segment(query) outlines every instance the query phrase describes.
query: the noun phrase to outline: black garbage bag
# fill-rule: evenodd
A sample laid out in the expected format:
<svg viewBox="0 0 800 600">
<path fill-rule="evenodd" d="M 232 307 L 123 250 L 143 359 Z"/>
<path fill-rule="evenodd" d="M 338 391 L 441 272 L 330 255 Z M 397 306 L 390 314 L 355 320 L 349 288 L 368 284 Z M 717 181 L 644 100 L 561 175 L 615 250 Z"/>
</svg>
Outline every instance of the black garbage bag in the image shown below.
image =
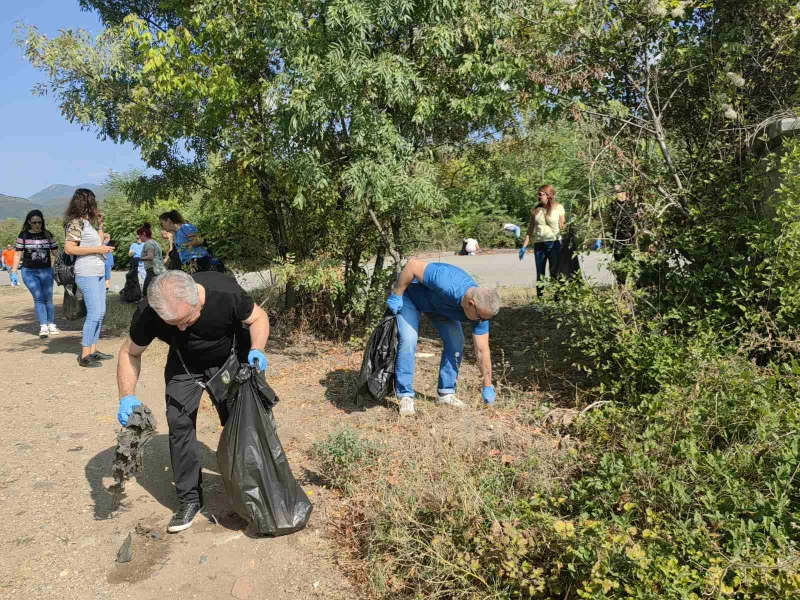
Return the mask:
<svg viewBox="0 0 800 600">
<path fill-rule="evenodd" d="M 290 534 L 304 529 L 314 508 L 293 476 L 278 436 L 271 408 L 279 400 L 266 381 L 264 373 L 249 365 L 243 365 L 234 377 L 239 389 L 227 400 L 229 415 L 217 447 L 217 461 L 226 490 L 234 511 L 247 521 L 254 533 L 275 536 Z"/>
<path fill-rule="evenodd" d="M 131 477 L 143 473 L 143 448 L 156 433 L 157 425 L 155 417 L 147 406 L 140 404 L 135 407 L 128 418 L 127 425 L 118 432 L 115 456 L 112 466 L 112 473 L 116 483 L 116 488 L 120 491 L 124 490 L 125 482 Z"/>
<path fill-rule="evenodd" d="M 129 268 L 125 278 L 125 284 L 122 290 L 119 292 L 121 300 L 126 303 L 137 303 L 142 300 L 143 296 L 139 282 L 138 269 L 140 259 L 131 257 Z"/>
<path fill-rule="evenodd" d="M 571 226 L 562 240 L 559 259 L 559 274 L 563 279 L 570 280 L 575 274 L 580 272 L 580 266 L 577 251 L 577 237 L 573 228 Z"/>
<path fill-rule="evenodd" d="M 398 335 L 396 318 L 388 310 L 369 338 L 363 357 L 358 381 L 356 402 L 358 406 L 364 405 L 368 396 L 378 402 L 382 401 L 393 387 L 398 344 Z"/>
<path fill-rule="evenodd" d="M 83 294 L 75 283 L 70 285 L 65 285 L 63 304 L 64 315 L 67 320 L 73 321 L 83 319 L 87 314 L 87 309 Z"/>
</svg>

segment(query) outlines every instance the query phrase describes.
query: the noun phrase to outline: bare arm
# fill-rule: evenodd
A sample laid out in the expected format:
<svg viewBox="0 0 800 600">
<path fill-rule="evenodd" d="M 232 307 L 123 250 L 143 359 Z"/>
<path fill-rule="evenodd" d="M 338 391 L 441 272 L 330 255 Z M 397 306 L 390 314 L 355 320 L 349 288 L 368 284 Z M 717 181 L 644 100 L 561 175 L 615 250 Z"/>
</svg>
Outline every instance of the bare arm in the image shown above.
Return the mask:
<svg viewBox="0 0 800 600">
<path fill-rule="evenodd" d="M 412 258 L 408 262 L 402 271 L 394 288 L 393 293 L 398 296 L 402 296 L 408 287 L 412 282 L 414 278 L 421 282 L 423 281 L 425 269 L 428 263 L 420 259 Z"/>
<path fill-rule="evenodd" d="M 147 347 L 138 346 L 128 337 L 123 343 L 118 355 L 117 374 L 117 380 L 119 396 L 121 398 L 128 395 L 134 395 L 141 367 L 141 357 Z"/>
<path fill-rule="evenodd" d="M 530 240 L 535 228 L 535 217 L 536 213 L 535 211 L 531 213 L 526 234 L 523 243 L 523 248 L 527 248 L 529 244 Z"/>
<path fill-rule="evenodd" d="M 140 259 L 144 261 L 150 261 L 154 260 L 155 256 L 155 251 L 151 248 L 147 248 L 146 250 L 142 252 Z"/>
<path fill-rule="evenodd" d="M 99 246 L 92 246 L 82 247 L 79 243 L 72 241 L 65 241 L 65 252 L 70 255 L 75 256 L 82 256 L 94 254 L 106 254 L 109 252 L 113 251 L 113 248 L 103 245 Z"/>
<path fill-rule="evenodd" d="M 473 335 L 473 343 L 476 355 L 476 361 L 482 376 L 483 386 L 492 386 L 492 369 L 491 356 L 489 344 L 489 333 L 481 335 Z"/>
<path fill-rule="evenodd" d="M 251 349 L 263 350 L 267 343 L 270 331 L 268 314 L 263 309 L 256 305 L 250 317 L 242 322 L 249 327 L 251 342 Z"/>
<path fill-rule="evenodd" d="M 17 272 L 23 253 L 23 252 L 19 250 L 18 249 L 15 253 L 13 261 L 12 270 L 13 271 Z"/>
</svg>

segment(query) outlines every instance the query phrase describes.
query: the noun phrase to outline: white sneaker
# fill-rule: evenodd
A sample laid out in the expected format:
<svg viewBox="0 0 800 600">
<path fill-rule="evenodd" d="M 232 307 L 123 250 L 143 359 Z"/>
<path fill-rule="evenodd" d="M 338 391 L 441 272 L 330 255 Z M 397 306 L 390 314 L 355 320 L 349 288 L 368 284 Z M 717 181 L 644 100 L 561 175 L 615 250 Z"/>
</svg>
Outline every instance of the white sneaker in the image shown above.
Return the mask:
<svg viewBox="0 0 800 600">
<path fill-rule="evenodd" d="M 50 335 L 57 335 L 61 333 L 60 331 L 54 323 L 50 323 L 52 324 L 49 324 L 48 329 Z"/>
<path fill-rule="evenodd" d="M 466 404 L 457 398 L 455 394 L 448 394 L 443 396 L 439 396 L 437 403 L 440 405 L 447 405 L 452 406 L 456 408 L 462 409 L 467 408 Z"/>
<path fill-rule="evenodd" d="M 40 328 L 39 337 L 45 339 L 43 338 L 48 338 L 50 333 L 49 329 L 47 325 L 41 325 Z"/>
<path fill-rule="evenodd" d="M 410 416 L 415 415 L 414 402 L 414 397 L 401 397 L 400 400 L 400 405 L 399 412 L 400 416 Z"/>
</svg>

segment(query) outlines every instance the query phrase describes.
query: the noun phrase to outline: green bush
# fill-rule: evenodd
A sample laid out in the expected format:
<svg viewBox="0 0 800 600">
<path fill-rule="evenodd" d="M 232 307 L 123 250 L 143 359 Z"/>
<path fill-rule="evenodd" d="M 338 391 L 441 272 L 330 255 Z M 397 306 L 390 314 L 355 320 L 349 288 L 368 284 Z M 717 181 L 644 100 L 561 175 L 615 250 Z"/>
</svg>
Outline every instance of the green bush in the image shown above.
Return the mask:
<svg viewBox="0 0 800 600">
<path fill-rule="evenodd" d="M 325 442 L 315 442 L 312 448 L 312 455 L 319 465 L 325 477 L 331 486 L 344 490 L 351 490 L 353 485 L 357 482 L 362 473 L 362 469 L 370 466 L 376 455 L 376 450 L 373 444 L 360 438 L 356 431 L 350 428 L 346 428 L 337 432 L 329 434 Z"/>
</svg>

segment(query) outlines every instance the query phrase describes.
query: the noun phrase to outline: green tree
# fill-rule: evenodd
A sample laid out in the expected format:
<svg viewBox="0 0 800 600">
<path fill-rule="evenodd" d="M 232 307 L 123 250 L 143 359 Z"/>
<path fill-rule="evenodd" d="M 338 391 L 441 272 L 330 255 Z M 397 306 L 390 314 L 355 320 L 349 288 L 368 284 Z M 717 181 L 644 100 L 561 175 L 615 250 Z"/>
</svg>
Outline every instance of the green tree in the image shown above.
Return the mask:
<svg viewBox="0 0 800 600">
<path fill-rule="evenodd" d="M 346 284 L 343 306 L 348 306 L 361 284 L 363 259 L 377 252 L 380 265 L 386 252 L 399 261 L 398 243 L 406 220 L 418 210 L 442 205 L 446 200 L 437 188 L 433 148 L 466 138 L 471 132 L 502 129 L 515 126 L 516 107 L 506 81 L 521 74 L 526 59 L 509 57 L 506 46 L 515 33 L 516 19 L 510 19 L 501 0 L 459 0 L 443 3 L 373 0 L 315 1 L 203 0 L 192 2 L 130 3 L 84 0 L 82 6 L 98 10 L 107 28 L 96 40 L 82 31 L 67 31 L 50 40 L 31 27 L 23 32 L 23 42 L 27 58 L 48 76 L 39 91 L 56 95 L 66 118 L 96 129 L 101 136 L 138 145 L 147 164 L 162 174 L 128 190 L 132 200 L 151 200 L 158 189 L 202 191 L 204 202 L 245 206 L 269 229 L 274 254 L 285 260 L 290 252 L 303 261 L 324 252 L 344 261 Z"/>
</svg>

